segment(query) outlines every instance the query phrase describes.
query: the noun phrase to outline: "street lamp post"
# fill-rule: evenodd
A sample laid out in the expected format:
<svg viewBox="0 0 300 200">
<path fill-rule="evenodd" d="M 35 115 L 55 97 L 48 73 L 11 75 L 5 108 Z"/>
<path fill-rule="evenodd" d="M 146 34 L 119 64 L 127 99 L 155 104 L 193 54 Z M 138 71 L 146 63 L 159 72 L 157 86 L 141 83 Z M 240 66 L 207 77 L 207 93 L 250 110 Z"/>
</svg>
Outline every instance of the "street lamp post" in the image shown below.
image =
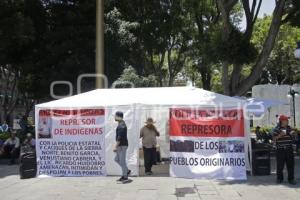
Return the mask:
<svg viewBox="0 0 300 200">
<path fill-rule="evenodd" d="M 287 96 L 292 98 L 293 112 L 293 119 L 294 127 L 296 127 L 296 113 L 295 102 L 295 98 L 300 94 L 292 88 L 291 88 L 288 94 L 289 95 Z M 297 47 L 294 52 L 295 58 L 300 59 L 300 41 L 297 42 Z"/>
<path fill-rule="evenodd" d="M 104 11 L 103 13 L 104 5 L 104 0 L 96 0 L 96 56 L 95 54 L 96 63 L 95 61 L 96 67 L 96 71 L 95 69 L 96 75 L 103 75 L 104 73 L 104 26 Z M 96 76 L 96 88 L 103 88 L 103 81 L 101 77 L 102 76 Z"/>
<path fill-rule="evenodd" d="M 288 94 L 288 97 L 292 98 L 293 114 L 293 124 L 295 128 L 296 126 L 296 110 L 295 103 L 295 99 L 299 94 L 298 92 L 291 88 Z"/>
</svg>

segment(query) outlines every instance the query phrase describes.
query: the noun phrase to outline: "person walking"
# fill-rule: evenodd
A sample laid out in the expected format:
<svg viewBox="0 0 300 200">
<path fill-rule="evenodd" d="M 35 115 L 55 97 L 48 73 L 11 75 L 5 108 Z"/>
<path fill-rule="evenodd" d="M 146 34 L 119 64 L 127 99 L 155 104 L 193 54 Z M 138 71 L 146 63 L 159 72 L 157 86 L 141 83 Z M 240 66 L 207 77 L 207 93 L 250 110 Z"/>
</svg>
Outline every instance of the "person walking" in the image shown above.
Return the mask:
<svg viewBox="0 0 300 200">
<path fill-rule="evenodd" d="M 140 138 L 142 138 L 142 142 L 144 155 L 144 160 L 145 174 L 147 175 L 151 175 L 154 173 L 151 171 L 153 163 L 154 164 L 156 164 L 156 150 L 157 142 L 156 137 L 158 137 L 160 135 L 157 129 L 154 125 L 154 122 L 152 118 L 150 116 L 145 123 L 147 124 L 145 126 L 141 128 L 140 133 Z"/>
<path fill-rule="evenodd" d="M 118 125 L 116 129 L 116 143 L 113 150 L 116 154 L 115 157 L 115 161 L 118 163 L 122 170 L 122 176 L 116 181 L 127 182 L 128 180 L 128 176 L 131 172 L 132 171 L 128 169 L 126 159 L 126 154 L 128 146 L 127 131 L 127 127 L 125 122 L 123 119 L 123 114 L 124 113 L 119 111 L 115 113 L 115 121 L 118 122 Z"/>
<path fill-rule="evenodd" d="M 272 132 L 273 140 L 276 144 L 276 149 L 277 171 L 277 183 L 282 183 L 284 178 L 283 175 L 283 169 L 285 164 L 286 164 L 288 173 L 288 182 L 293 185 L 297 184 L 296 183 L 294 177 L 294 162 L 295 164 L 294 158 L 293 145 L 292 147 L 294 140 L 293 135 L 295 132 L 288 124 L 289 117 L 282 115 L 280 116 L 279 117 L 279 121 L 278 125 L 274 128 Z"/>
</svg>

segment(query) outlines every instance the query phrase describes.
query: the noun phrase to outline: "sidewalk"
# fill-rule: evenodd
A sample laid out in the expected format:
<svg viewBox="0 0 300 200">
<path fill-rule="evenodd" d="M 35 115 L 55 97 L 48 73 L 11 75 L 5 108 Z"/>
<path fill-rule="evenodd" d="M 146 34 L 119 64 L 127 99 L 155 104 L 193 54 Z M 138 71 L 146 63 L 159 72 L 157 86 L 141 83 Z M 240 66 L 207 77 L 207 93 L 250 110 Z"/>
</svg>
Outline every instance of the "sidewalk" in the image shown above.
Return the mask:
<svg viewBox="0 0 300 200">
<path fill-rule="evenodd" d="M 127 200 L 162 199 L 179 199 L 193 199 L 212 200 L 216 199 L 227 200 L 242 200 L 246 199 L 253 200 L 283 200 L 295 200 L 300 198 L 300 160 L 297 159 L 295 173 L 298 184 L 294 187 L 285 183 L 278 186 L 275 182 L 274 166 L 271 176 L 249 176 L 247 181 L 235 181 L 231 182 L 207 180 L 198 180 L 175 178 L 168 177 L 168 174 L 158 174 L 152 177 L 129 177 L 133 182 L 126 184 L 119 184 L 115 181 L 118 177 L 107 176 L 109 177 L 89 177 L 75 178 L 71 177 L 47 178 L 36 178 L 24 180 L 20 180 L 18 173 L 18 166 L 0 165 L 0 189 L 1 199 L 10 200 L 27 200 L 31 199 L 44 200 L 60 199 L 62 200 L 69 199 L 73 200 L 80 199 L 90 200 L 94 199 L 101 200 Z M 156 166 L 153 171 L 159 170 L 162 166 Z M 274 164 L 274 160 L 272 160 L 272 167 Z"/>
</svg>

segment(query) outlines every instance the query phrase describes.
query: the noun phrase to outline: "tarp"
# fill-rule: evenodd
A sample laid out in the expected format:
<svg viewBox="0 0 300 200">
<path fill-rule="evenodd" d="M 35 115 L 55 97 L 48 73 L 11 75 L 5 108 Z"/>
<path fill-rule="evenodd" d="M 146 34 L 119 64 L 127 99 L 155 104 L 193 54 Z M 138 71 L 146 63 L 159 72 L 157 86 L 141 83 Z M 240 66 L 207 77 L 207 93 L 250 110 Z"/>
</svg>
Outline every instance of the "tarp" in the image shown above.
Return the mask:
<svg viewBox="0 0 300 200">
<path fill-rule="evenodd" d="M 117 106 L 126 105 L 141 104 L 151 106 L 158 106 L 199 105 L 208 107 L 216 105 L 222 105 L 228 107 L 234 107 L 245 101 L 238 99 L 219 94 L 201 89 L 192 87 L 164 87 L 160 88 L 141 88 L 119 89 L 99 89 L 77 95 L 54 101 L 37 105 L 37 107 L 42 108 L 56 107 L 59 108 L 82 107 L 105 106 Z"/>
<path fill-rule="evenodd" d="M 249 113 L 254 115 L 255 116 L 260 116 L 264 114 L 270 108 L 274 106 L 287 105 L 290 103 L 286 102 L 285 102 L 277 100 L 272 99 L 256 98 L 249 98 L 247 99 L 242 97 L 236 96 L 235 97 L 235 98 L 247 100 L 247 104 L 246 108 Z"/>
<path fill-rule="evenodd" d="M 245 104 L 244 100 L 234 98 L 193 87 L 164 87 L 160 88 L 141 88 L 119 89 L 99 89 L 69 97 L 49 102 L 36 105 L 35 113 L 36 119 L 36 127 L 38 127 L 38 114 L 40 109 L 69 109 L 92 108 L 92 109 L 101 108 L 105 108 L 105 132 L 106 164 L 107 168 L 106 171 L 108 175 L 120 175 L 120 167 L 114 161 L 114 154 L 112 150 L 115 140 L 115 131 L 117 124 L 114 120 L 114 113 L 117 111 L 124 111 L 124 119 L 127 125 L 128 130 L 129 148 L 127 152 L 129 168 L 132 170 L 133 175 L 138 175 L 139 167 L 139 147 L 140 143 L 139 136 L 140 129 L 144 124 L 147 117 L 152 117 L 156 120 L 156 125 L 161 133 L 158 143 L 164 144 L 161 148 L 164 155 L 168 157 L 169 145 L 165 145 L 168 140 L 168 121 L 170 108 L 184 108 L 188 107 L 207 108 L 240 108 Z M 248 144 L 250 144 L 250 132 L 249 121 L 245 119 L 245 131 L 247 138 Z M 250 170 L 250 165 L 247 160 L 247 170 Z M 246 145 L 245 152 L 248 156 L 248 148 Z"/>
</svg>

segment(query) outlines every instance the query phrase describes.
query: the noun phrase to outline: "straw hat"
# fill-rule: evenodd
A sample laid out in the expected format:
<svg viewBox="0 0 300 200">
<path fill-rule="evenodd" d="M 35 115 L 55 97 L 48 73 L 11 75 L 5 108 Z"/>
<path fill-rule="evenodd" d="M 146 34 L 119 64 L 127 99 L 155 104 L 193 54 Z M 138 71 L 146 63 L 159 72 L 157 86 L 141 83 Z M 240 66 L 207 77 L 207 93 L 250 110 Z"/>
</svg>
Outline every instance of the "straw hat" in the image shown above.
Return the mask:
<svg viewBox="0 0 300 200">
<path fill-rule="evenodd" d="M 153 119 L 154 118 L 149 117 L 149 119 L 148 117 L 145 123 L 148 124 L 154 124 L 155 123 Z"/>
</svg>

